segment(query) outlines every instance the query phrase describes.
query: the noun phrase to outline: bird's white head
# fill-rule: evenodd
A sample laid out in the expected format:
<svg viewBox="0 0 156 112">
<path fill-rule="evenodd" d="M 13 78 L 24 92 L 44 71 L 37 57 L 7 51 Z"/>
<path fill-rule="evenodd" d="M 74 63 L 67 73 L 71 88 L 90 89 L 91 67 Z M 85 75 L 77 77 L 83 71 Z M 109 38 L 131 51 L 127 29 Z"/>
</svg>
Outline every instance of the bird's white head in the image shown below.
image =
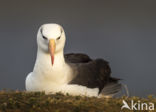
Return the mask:
<svg viewBox="0 0 156 112">
<path fill-rule="evenodd" d="M 40 27 L 38 31 L 37 38 L 38 49 L 42 52 L 46 52 L 44 53 L 50 54 L 51 57 L 52 65 L 54 64 L 54 58 L 55 54 L 56 54 L 63 51 L 65 43 L 66 38 L 65 37 L 65 33 L 63 29 L 60 25 L 51 23 L 52 24 L 45 24 Z"/>
</svg>

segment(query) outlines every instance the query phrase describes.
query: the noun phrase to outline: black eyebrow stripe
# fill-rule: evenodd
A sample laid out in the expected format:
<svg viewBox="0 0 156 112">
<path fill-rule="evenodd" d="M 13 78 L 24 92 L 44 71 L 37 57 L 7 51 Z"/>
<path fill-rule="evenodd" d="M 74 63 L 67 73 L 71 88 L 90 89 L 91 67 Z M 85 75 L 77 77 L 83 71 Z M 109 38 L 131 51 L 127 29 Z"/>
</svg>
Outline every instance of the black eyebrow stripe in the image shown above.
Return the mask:
<svg viewBox="0 0 156 112">
<path fill-rule="evenodd" d="M 41 27 L 40 31 L 43 36 L 43 29 Z"/>
<path fill-rule="evenodd" d="M 58 40 L 62 37 L 60 36 L 56 38 Z"/>
<path fill-rule="evenodd" d="M 40 31 L 43 38 L 47 40 L 47 39 L 43 34 L 43 29 L 41 27 Z"/>
<path fill-rule="evenodd" d="M 61 27 L 61 35 L 63 31 L 63 30 Z"/>
</svg>

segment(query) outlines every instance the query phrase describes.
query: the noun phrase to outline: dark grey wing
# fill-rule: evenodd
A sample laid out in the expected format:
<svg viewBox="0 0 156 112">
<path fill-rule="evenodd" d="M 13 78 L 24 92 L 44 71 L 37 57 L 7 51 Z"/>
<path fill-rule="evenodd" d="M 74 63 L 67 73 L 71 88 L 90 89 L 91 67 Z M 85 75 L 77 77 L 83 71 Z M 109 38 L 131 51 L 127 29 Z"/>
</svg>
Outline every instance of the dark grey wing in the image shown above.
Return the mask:
<svg viewBox="0 0 156 112">
<path fill-rule="evenodd" d="M 76 69 L 74 69 L 78 72 L 77 73 L 75 77 L 70 83 L 71 84 L 76 84 L 84 86 L 87 86 L 89 88 L 99 88 L 99 94 L 105 86 L 113 82 L 113 83 L 117 83 L 119 79 L 113 78 L 109 75 L 111 74 L 111 69 L 107 61 L 106 61 L 102 59 L 95 59 L 97 60 L 92 60 L 87 63 L 82 63 L 76 64 L 75 62 L 74 66 L 76 66 Z"/>
<path fill-rule="evenodd" d="M 69 53 L 71 54 L 66 54 L 64 55 L 65 59 L 66 62 L 69 63 L 87 63 L 91 61 L 92 61 L 89 56 L 88 56 L 84 54 L 79 53 L 75 54 L 76 53 Z"/>
</svg>

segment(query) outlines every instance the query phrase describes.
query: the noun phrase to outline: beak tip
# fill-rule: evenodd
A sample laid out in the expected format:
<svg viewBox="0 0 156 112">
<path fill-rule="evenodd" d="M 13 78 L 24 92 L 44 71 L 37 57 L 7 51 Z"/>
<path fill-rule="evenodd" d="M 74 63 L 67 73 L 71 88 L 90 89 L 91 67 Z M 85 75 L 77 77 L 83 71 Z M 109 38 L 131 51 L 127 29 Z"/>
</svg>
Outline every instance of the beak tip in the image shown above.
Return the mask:
<svg viewBox="0 0 156 112">
<path fill-rule="evenodd" d="M 52 56 L 52 67 L 54 63 L 54 56 Z"/>
</svg>

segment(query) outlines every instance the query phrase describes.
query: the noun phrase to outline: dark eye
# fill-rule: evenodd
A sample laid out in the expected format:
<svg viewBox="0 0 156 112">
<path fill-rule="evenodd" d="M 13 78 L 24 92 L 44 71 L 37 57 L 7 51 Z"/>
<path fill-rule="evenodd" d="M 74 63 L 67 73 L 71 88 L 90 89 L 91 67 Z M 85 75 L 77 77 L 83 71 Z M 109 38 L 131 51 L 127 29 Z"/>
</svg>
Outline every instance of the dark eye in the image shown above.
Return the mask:
<svg viewBox="0 0 156 112">
<path fill-rule="evenodd" d="M 41 27 L 40 31 L 43 38 L 43 39 L 47 40 L 47 39 L 43 34 L 42 29 Z"/>
<path fill-rule="evenodd" d="M 44 36 L 41 36 L 46 40 L 48 39 Z"/>
<path fill-rule="evenodd" d="M 62 37 L 61 36 L 56 39 L 58 40 Z"/>
</svg>

